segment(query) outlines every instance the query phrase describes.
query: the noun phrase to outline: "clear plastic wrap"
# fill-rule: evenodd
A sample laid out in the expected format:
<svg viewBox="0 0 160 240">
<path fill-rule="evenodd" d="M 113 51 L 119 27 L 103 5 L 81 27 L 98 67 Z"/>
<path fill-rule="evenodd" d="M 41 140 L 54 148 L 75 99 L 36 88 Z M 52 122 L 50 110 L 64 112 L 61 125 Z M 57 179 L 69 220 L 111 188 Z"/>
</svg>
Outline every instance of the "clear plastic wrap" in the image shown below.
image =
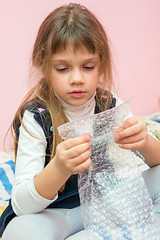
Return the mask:
<svg viewBox="0 0 160 240">
<path fill-rule="evenodd" d="M 79 174 L 78 182 L 80 199 L 82 210 L 82 214 L 85 228 L 88 233 L 88 239 L 95 240 L 121 240 L 125 239 L 130 240 L 160 240 L 160 224 L 154 211 L 153 206 L 143 179 L 139 170 L 137 163 L 137 156 L 130 150 L 121 149 L 114 141 L 114 135 L 115 133 L 123 123 L 130 113 L 130 109 L 127 102 L 116 107 L 106 111 L 78 121 L 70 122 L 60 126 L 58 129 L 60 135 L 64 140 L 70 138 L 78 136 L 88 132 L 91 136 L 91 155 L 92 163 L 89 169 Z"/>
</svg>

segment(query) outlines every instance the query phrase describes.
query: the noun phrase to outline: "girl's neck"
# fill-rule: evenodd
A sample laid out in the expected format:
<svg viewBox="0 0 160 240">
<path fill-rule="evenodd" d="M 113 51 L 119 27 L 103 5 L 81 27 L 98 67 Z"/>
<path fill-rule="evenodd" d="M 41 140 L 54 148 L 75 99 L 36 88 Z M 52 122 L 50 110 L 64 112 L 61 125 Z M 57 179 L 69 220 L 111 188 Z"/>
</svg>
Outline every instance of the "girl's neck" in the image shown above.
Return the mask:
<svg viewBox="0 0 160 240">
<path fill-rule="evenodd" d="M 68 117 L 69 121 L 75 121 L 83 118 L 86 117 L 93 115 L 95 110 L 95 99 L 96 91 L 95 94 L 84 104 L 80 106 L 74 106 L 69 104 L 65 102 L 60 98 L 56 95 L 60 102 L 62 106 L 64 112 L 67 117 Z"/>
</svg>

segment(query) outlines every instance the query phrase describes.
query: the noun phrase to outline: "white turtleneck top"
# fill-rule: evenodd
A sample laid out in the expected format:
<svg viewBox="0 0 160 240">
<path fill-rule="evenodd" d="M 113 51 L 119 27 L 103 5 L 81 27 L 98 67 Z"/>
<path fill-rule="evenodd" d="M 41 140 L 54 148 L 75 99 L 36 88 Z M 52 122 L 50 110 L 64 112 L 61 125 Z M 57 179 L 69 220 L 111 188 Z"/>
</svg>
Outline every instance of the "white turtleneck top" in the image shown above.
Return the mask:
<svg viewBox="0 0 160 240">
<path fill-rule="evenodd" d="M 58 194 L 51 200 L 46 199 L 39 195 L 35 188 L 34 183 L 34 177 L 42 171 L 45 165 L 45 152 L 47 145 L 46 138 L 42 129 L 36 121 L 33 116 L 34 114 L 27 110 L 26 110 L 23 117 L 23 122 L 28 131 L 28 133 L 21 124 L 19 131 L 19 140 L 17 156 L 16 161 L 16 167 L 15 180 L 12 192 L 12 205 L 15 212 L 18 215 L 41 212 L 43 210 L 50 204 L 58 198 Z M 69 119 L 71 121 L 75 120 L 94 114 L 95 106 L 95 94 L 89 101 L 82 106 L 78 107 L 71 106 L 65 103 L 61 99 L 61 103 L 65 113 Z M 117 97 L 116 106 L 123 102 Z"/>
<path fill-rule="evenodd" d="M 95 99 L 96 91 L 95 94 L 84 104 L 80 106 L 73 106 L 69 104 L 68 104 L 61 99 L 56 95 L 60 102 L 64 112 L 67 117 L 68 117 L 69 121 L 73 121 L 82 119 L 83 118 L 88 116 L 88 117 L 94 114 L 95 106 L 96 102 L 95 104 Z"/>
</svg>

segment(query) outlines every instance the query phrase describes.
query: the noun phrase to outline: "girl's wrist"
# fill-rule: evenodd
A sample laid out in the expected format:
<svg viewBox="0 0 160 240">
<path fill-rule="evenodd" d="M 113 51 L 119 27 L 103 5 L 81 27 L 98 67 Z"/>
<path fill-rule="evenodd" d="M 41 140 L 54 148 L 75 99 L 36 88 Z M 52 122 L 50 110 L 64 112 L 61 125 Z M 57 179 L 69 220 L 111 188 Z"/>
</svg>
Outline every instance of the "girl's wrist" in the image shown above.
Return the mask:
<svg viewBox="0 0 160 240">
<path fill-rule="evenodd" d="M 60 177 L 61 176 L 65 178 L 66 178 L 67 181 L 68 179 L 72 174 L 70 173 L 72 172 L 67 171 L 62 165 L 63 164 L 58 163 L 58 160 L 57 162 L 56 157 L 55 157 L 51 160 L 52 162 L 52 166 L 56 169 L 57 173 L 57 175 L 58 173 Z"/>
<path fill-rule="evenodd" d="M 159 164 L 160 164 L 159 158 L 160 148 L 160 142 L 149 134 L 148 133 L 148 138 L 144 148 L 139 151 L 145 159 L 145 162 L 151 167 L 155 166 Z"/>
<path fill-rule="evenodd" d="M 140 151 L 142 155 L 143 152 L 144 154 L 148 151 L 150 144 L 150 134 L 148 134 L 145 141 L 144 145 L 140 150 L 139 148 L 139 153 Z"/>
<path fill-rule="evenodd" d="M 62 171 L 61 168 L 59 168 L 54 160 L 55 159 L 52 159 L 43 170 L 42 172 L 35 176 L 34 181 L 34 183 L 36 190 L 39 194 L 41 196 L 47 199 L 52 200 L 55 196 L 61 187 L 63 186 L 70 176 L 70 174 L 68 174 Z"/>
</svg>

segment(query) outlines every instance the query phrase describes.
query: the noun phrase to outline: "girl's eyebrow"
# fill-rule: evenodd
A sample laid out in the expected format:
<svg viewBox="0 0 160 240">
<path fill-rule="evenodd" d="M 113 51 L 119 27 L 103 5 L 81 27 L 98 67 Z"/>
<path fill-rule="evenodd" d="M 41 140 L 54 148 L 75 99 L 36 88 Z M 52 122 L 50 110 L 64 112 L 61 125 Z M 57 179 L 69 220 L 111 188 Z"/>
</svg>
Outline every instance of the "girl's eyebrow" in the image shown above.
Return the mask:
<svg viewBox="0 0 160 240">
<path fill-rule="evenodd" d="M 82 60 L 83 63 L 92 62 L 94 63 L 99 61 L 99 57 L 94 57 L 90 58 Z M 70 60 L 64 59 L 53 59 L 52 62 L 55 63 L 66 63 L 70 62 Z"/>
<path fill-rule="evenodd" d="M 54 60 L 53 58 L 52 62 L 55 63 L 67 63 L 67 60 L 60 59 L 56 59 Z"/>
<path fill-rule="evenodd" d="M 95 62 L 99 61 L 99 57 L 92 57 L 94 58 L 85 59 L 84 62 Z"/>
</svg>

